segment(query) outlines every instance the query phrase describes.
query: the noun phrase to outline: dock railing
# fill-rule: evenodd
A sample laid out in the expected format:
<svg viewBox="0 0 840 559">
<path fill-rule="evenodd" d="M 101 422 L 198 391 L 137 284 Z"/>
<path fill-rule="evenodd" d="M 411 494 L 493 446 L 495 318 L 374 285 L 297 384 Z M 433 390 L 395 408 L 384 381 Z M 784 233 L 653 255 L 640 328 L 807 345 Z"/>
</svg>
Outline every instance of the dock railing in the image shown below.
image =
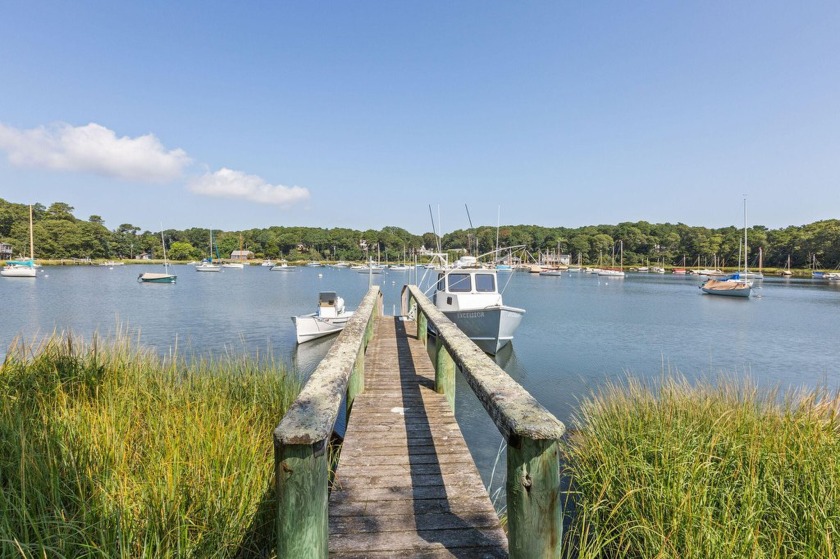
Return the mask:
<svg viewBox="0 0 840 559">
<path fill-rule="evenodd" d="M 507 471 L 506 486 L 509 552 L 511 558 L 560 557 L 562 545 L 562 507 L 560 481 L 559 442 L 566 427 L 520 385 L 511 378 L 432 303 L 417 286 L 412 285 L 402 288 L 402 315 L 414 315 L 417 327 L 417 337 L 428 345 L 428 325 L 436 331 L 434 353 L 436 391 L 445 395 L 454 407 L 456 368 L 460 370 L 507 443 Z"/>
<path fill-rule="evenodd" d="M 373 336 L 375 318 L 382 315 L 382 295 L 378 286 L 372 286 L 324 358 L 311 376 L 298 397 L 273 432 L 275 455 L 275 476 L 277 496 L 277 556 L 283 558 L 328 557 L 328 488 L 329 480 L 328 445 L 345 396 L 348 417 L 355 397 L 364 390 L 364 357 L 367 346 Z"/>
</svg>

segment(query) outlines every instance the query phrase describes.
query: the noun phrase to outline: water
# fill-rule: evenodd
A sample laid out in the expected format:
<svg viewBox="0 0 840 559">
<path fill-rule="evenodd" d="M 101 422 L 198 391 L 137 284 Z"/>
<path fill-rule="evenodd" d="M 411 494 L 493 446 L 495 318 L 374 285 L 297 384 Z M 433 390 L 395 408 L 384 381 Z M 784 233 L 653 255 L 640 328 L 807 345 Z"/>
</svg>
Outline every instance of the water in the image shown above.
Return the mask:
<svg viewBox="0 0 840 559">
<path fill-rule="evenodd" d="M 840 330 L 840 284 L 807 280 L 766 278 L 749 300 L 701 295 L 697 278 L 666 275 L 629 274 L 624 280 L 580 274 L 546 277 L 524 273 L 500 274 L 500 285 L 509 277 L 504 302 L 527 310 L 512 347 L 503 350 L 496 361 L 557 417 L 570 426 L 578 402 L 609 380 L 623 380 L 628 374 L 656 380 L 665 371 L 678 371 L 691 379 L 749 376 L 763 386 L 840 388 L 837 341 Z M 179 282 L 174 285 L 140 284 L 135 279 L 141 271 L 159 271 L 157 266 L 130 265 L 112 267 L 46 267 L 37 279 L 1 278 L 0 289 L 5 300 L 0 321 L 0 348 L 5 349 L 17 334 L 28 340 L 67 329 L 88 339 L 95 331 L 106 336 L 119 328 L 134 333 L 141 342 L 165 354 L 175 351 L 184 355 L 218 356 L 226 353 L 274 356 L 306 376 L 330 348 L 332 338 L 296 346 L 291 316 L 314 312 L 319 290 L 336 290 L 352 310 L 368 289 L 369 276 L 349 269 L 302 268 L 294 272 L 270 272 L 268 268 L 226 269 L 219 273 L 198 273 L 190 266 L 173 266 Z M 489 482 L 501 437 L 462 379 L 458 378 L 456 413 L 485 482 Z M 383 289 L 385 313 L 399 311 L 400 290 L 413 272 L 393 272 L 371 277 Z M 497 470 L 494 486 L 503 485 L 503 468 Z"/>
</svg>

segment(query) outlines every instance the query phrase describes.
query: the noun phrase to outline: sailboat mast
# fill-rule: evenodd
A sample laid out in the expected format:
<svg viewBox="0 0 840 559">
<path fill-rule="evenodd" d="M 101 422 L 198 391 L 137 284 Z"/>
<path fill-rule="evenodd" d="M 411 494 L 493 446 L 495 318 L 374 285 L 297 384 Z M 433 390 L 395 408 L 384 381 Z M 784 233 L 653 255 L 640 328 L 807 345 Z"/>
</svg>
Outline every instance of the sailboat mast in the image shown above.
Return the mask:
<svg viewBox="0 0 840 559">
<path fill-rule="evenodd" d="M 30 259 L 34 260 L 34 246 L 33 223 L 33 217 L 32 206 L 30 203 L 29 208 L 29 221 L 30 243 Z"/>
<path fill-rule="evenodd" d="M 747 238 L 747 212 L 746 197 L 744 197 L 744 273 L 746 278 L 747 270 L 748 253 Z"/>
</svg>

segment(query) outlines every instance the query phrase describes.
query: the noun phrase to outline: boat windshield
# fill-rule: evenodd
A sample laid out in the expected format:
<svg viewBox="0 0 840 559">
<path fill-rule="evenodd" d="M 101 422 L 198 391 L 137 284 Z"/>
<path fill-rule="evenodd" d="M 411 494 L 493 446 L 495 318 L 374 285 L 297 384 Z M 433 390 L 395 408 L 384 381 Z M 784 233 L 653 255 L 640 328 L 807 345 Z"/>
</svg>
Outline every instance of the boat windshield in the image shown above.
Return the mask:
<svg viewBox="0 0 840 559">
<path fill-rule="evenodd" d="M 472 289 L 470 274 L 466 273 L 451 273 L 448 277 L 448 287 L 450 292 L 470 292 Z"/>
<path fill-rule="evenodd" d="M 475 274 L 475 287 L 477 292 L 486 293 L 491 293 L 496 291 L 495 279 L 495 275 L 491 274 Z"/>
</svg>

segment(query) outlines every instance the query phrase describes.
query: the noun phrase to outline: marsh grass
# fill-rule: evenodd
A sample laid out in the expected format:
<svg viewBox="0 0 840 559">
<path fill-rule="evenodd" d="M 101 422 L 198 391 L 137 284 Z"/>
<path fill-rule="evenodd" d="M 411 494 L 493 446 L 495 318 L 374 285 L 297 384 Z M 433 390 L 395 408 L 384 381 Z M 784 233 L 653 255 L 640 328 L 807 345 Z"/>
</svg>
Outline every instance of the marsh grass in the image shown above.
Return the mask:
<svg viewBox="0 0 840 559">
<path fill-rule="evenodd" d="M 120 333 L 113 340 L 85 344 L 70 335 L 55 335 L 32 346 L 17 340 L 7 352 L 0 376 L 0 557 L 262 557 L 272 555 L 274 519 L 272 430 L 299 391 L 299 383 L 271 360 L 230 357 L 215 361 L 164 359 Z"/>
<path fill-rule="evenodd" d="M 752 384 L 730 380 L 692 384 L 682 378 L 661 381 L 657 390 L 636 380 L 610 385 L 582 404 L 575 427 L 565 445 L 564 476 L 571 483 L 570 526 L 565 536 L 568 557 L 694 558 L 764 558 L 801 557 L 827 559 L 840 557 L 840 398 L 821 390 L 784 396 L 776 391 L 762 392 Z"/>
</svg>

